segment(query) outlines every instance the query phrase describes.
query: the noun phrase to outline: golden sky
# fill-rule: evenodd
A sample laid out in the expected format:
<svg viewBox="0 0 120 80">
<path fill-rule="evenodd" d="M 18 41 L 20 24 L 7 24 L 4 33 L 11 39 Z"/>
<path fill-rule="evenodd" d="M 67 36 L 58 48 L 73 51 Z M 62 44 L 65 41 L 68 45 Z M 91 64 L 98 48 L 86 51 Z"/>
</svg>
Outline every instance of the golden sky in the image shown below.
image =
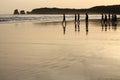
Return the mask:
<svg viewBox="0 0 120 80">
<path fill-rule="evenodd" d="M 107 5 L 120 4 L 120 0 L 1 0 L 0 3 L 0 14 L 8 14 L 13 13 L 13 10 L 16 9 L 22 10 L 26 10 L 30 11 L 35 8 L 46 7 L 51 7 L 66 8 L 87 8 L 92 7 L 98 5 Z"/>
</svg>

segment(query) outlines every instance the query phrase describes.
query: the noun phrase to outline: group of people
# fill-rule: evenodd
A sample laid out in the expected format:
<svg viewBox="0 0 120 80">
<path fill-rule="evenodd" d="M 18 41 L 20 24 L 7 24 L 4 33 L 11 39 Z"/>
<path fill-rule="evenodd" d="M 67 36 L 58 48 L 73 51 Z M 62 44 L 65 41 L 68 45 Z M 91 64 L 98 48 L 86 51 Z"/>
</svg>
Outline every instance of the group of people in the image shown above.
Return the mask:
<svg viewBox="0 0 120 80">
<path fill-rule="evenodd" d="M 79 31 L 78 32 L 80 31 L 80 14 L 78 12 L 76 15 L 75 13 L 74 19 L 75 27 L 75 31 Z M 63 16 L 63 23 L 62 21 L 63 31 L 65 35 L 66 27 L 66 17 L 64 13 Z M 87 12 L 86 14 L 85 20 L 86 24 L 86 31 L 88 34 L 88 17 L 89 19 Z"/>
<path fill-rule="evenodd" d="M 107 16 L 107 14 L 102 14 L 101 22 L 102 24 L 102 32 L 104 28 L 106 32 L 107 30 L 107 28 L 116 30 L 117 28 L 117 15 L 115 14 L 110 14 L 110 12 Z M 109 26 L 109 27 L 106 26 L 110 25 Z"/>
<path fill-rule="evenodd" d="M 75 23 L 75 31 L 78 31 L 79 33 L 80 29 L 80 14 L 78 13 L 79 14 L 75 14 L 75 21 L 74 19 Z M 86 31 L 88 34 L 88 14 L 86 12 L 85 22 L 86 20 Z"/>
<path fill-rule="evenodd" d="M 116 30 L 117 26 L 117 15 L 116 14 L 112 14 L 108 13 L 110 14 L 102 14 L 101 20 L 102 24 L 102 28 L 103 30 L 105 26 L 105 32 L 107 29 L 107 25 L 109 25 L 109 29 L 111 24 L 112 28 L 112 29 Z M 76 15 L 75 13 L 74 19 L 75 27 L 75 31 L 78 31 L 79 33 L 80 29 L 80 15 L 78 12 Z M 86 29 L 86 36 L 88 33 L 88 29 L 89 31 L 88 27 L 89 17 L 87 13 L 85 15 Z M 63 31 L 65 35 L 66 27 L 66 17 L 64 13 L 63 15 L 63 21 L 62 23 L 63 27 Z"/>
<path fill-rule="evenodd" d="M 117 22 L 117 15 L 116 14 L 112 14 L 111 16 L 110 12 L 107 16 L 107 14 L 102 14 L 102 20 L 101 18 L 102 23 L 107 24 L 109 22 Z"/>
<path fill-rule="evenodd" d="M 102 18 L 101 21 L 106 24 L 109 22 L 116 22 L 117 20 L 117 15 L 115 14 L 110 14 L 110 12 L 107 16 L 107 14 L 102 14 Z M 78 22 L 79 24 L 80 20 L 80 14 L 78 13 L 79 14 L 75 14 L 75 22 Z M 86 13 L 85 21 L 88 22 L 88 14 Z M 67 21 L 66 20 L 65 14 L 63 14 L 63 22 Z"/>
<path fill-rule="evenodd" d="M 75 21 L 74 19 L 75 27 L 75 31 L 78 31 L 76 30 L 80 31 L 80 25 L 79 27 L 80 23 L 80 14 L 78 13 L 79 14 L 75 14 Z"/>
<path fill-rule="evenodd" d="M 80 20 L 80 14 L 78 13 L 79 14 L 75 14 L 75 22 L 78 22 L 79 24 Z M 65 14 L 63 14 L 63 22 L 67 21 L 66 20 Z M 88 22 L 88 14 L 86 12 L 86 16 L 85 21 Z"/>
</svg>

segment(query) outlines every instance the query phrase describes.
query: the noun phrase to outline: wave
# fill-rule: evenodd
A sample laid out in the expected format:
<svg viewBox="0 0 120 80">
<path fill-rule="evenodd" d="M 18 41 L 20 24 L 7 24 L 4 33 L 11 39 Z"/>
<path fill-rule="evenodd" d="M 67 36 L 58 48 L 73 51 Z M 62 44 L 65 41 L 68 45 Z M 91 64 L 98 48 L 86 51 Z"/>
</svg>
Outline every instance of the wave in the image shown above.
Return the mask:
<svg viewBox="0 0 120 80">
<path fill-rule="evenodd" d="M 55 22 L 64 20 L 63 19 L 63 15 L 0 15 L 0 22 L 24 22 L 29 21 L 27 22 L 32 21 L 46 22 L 52 22 L 56 21 Z M 67 21 L 71 21 L 74 20 L 74 15 L 66 15 L 66 19 Z M 99 15 L 90 15 L 90 19 L 99 19 L 102 17 Z M 80 19 L 83 19 L 81 20 L 85 19 L 85 15 L 80 15 Z"/>
</svg>

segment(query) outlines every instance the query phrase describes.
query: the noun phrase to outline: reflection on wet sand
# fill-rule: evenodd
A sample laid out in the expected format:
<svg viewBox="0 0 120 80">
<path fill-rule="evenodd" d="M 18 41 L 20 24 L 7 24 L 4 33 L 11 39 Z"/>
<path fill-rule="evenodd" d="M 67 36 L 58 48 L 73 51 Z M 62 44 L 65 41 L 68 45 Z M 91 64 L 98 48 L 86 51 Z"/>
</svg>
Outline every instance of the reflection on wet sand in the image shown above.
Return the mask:
<svg viewBox="0 0 120 80">
<path fill-rule="evenodd" d="M 80 32 L 80 14 L 78 13 L 79 14 L 75 14 L 74 24 L 75 26 L 75 33 L 76 31 Z M 89 18 L 87 13 L 86 12 L 85 23 L 85 27 L 86 35 L 88 35 L 88 30 L 89 32 L 88 25 L 89 21 L 88 18 Z M 64 13 L 63 15 L 63 22 L 62 20 L 63 33 L 65 36 L 66 28 L 66 18 Z"/>
<path fill-rule="evenodd" d="M 66 32 L 66 21 L 63 21 L 62 23 L 63 31 L 64 36 Z"/>
<path fill-rule="evenodd" d="M 112 14 L 112 17 L 109 13 L 108 15 L 108 19 L 107 20 L 107 15 L 105 13 L 105 17 L 102 13 L 101 26 L 102 24 L 102 31 L 108 31 L 108 29 L 111 30 L 111 29 L 115 31 L 117 30 L 117 25 L 118 23 L 116 14 Z M 108 26 L 109 26 L 109 27 L 108 28 Z"/>
<path fill-rule="evenodd" d="M 63 14 L 63 17 L 62 26 L 64 36 L 66 33 L 66 26 L 68 26 L 70 22 L 71 25 L 74 25 L 74 29 L 71 30 L 74 30 L 76 32 L 80 32 L 81 28 L 85 28 L 85 30 L 83 30 L 87 33 L 85 34 L 88 35 L 89 29 L 89 23 L 91 26 L 91 22 L 92 22 L 97 25 L 101 25 L 101 27 L 102 25 L 101 30 L 106 32 L 107 31 L 113 30 L 116 31 L 117 29 L 118 24 L 117 15 L 115 14 L 102 14 L 101 19 L 92 19 L 94 20 L 89 19 L 88 13 L 85 14 L 85 16 L 84 20 L 80 18 L 80 14 L 78 12 L 76 15 L 75 13 L 72 21 L 67 21 L 66 16 L 67 15 Z M 60 20 L 59 22 L 51 22 L 39 23 L 35 23 L 33 24 L 40 26 L 38 25 L 42 25 L 45 26 L 43 25 L 47 26 L 52 25 L 56 25 L 56 26 L 60 24 L 61 24 Z M 83 25 L 83 21 L 85 24 L 86 25 Z M 67 22 L 68 25 L 66 25 Z"/>
<path fill-rule="evenodd" d="M 86 22 L 86 35 L 88 35 L 88 30 L 89 32 L 88 26 L 88 22 Z"/>
<path fill-rule="evenodd" d="M 112 22 L 112 28 L 115 32 L 117 29 L 117 22 Z"/>
<path fill-rule="evenodd" d="M 111 30 L 111 29 L 115 31 L 117 30 L 117 26 L 118 22 L 116 21 L 108 21 L 110 22 L 106 23 L 101 22 L 102 30 L 103 31 L 108 31 L 108 29 Z"/>
<path fill-rule="evenodd" d="M 27 23 L 22 23 L 17 25 L 13 24 L 0 24 L 0 76 L 0 80 L 120 80 L 120 53 L 120 28 L 118 22 L 110 22 L 110 29 L 114 28 L 116 30 L 117 28 L 117 32 L 112 31 L 111 33 L 107 32 L 101 32 L 101 20 L 89 20 L 89 22 L 86 22 L 85 19 L 80 21 L 80 35 L 76 35 L 75 29 L 74 18 L 72 22 L 67 22 L 65 19 L 63 22 L 57 23 L 40 24 Z M 108 32 L 109 26 L 109 22 L 106 26 L 103 22 L 103 31 L 107 30 Z M 77 32 L 79 30 L 78 25 L 79 24 L 76 24 L 76 28 Z M 88 30 L 90 34 L 87 38 L 86 36 L 86 32 L 88 35 Z M 67 35 L 66 32 L 66 28 L 67 30 Z M 62 34 L 66 34 L 65 36 Z"/>
<path fill-rule="evenodd" d="M 78 13 L 77 15 L 75 14 L 75 21 L 74 21 L 74 24 L 75 24 L 75 33 L 77 31 L 79 32 L 80 31 L 80 14 Z M 78 15 L 78 16 L 77 16 Z"/>
<path fill-rule="evenodd" d="M 88 18 L 88 14 L 86 12 L 86 20 L 85 18 L 86 24 L 86 35 L 88 35 L 88 21 L 89 23 Z"/>
<path fill-rule="evenodd" d="M 80 23 L 81 22 L 77 21 L 73 24 L 75 24 L 75 32 L 78 31 L 79 33 L 80 29 Z"/>
</svg>

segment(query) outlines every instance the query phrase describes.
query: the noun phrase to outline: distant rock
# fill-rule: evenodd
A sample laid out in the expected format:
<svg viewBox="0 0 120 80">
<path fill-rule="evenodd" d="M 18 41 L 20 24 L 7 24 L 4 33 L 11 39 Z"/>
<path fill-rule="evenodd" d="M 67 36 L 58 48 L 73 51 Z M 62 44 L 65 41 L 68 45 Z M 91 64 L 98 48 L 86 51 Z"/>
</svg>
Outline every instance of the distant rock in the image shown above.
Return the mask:
<svg viewBox="0 0 120 80">
<path fill-rule="evenodd" d="M 26 11 L 22 10 L 21 9 L 20 14 L 25 14 L 25 12 Z"/>
<path fill-rule="evenodd" d="M 13 11 L 15 12 L 13 13 L 18 15 L 19 13 L 18 9 L 16 9 Z"/>
<path fill-rule="evenodd" d="M 29 10 L 28 12 L 27 10 L 26 14 L 30 14 Z"/>
</svg>

